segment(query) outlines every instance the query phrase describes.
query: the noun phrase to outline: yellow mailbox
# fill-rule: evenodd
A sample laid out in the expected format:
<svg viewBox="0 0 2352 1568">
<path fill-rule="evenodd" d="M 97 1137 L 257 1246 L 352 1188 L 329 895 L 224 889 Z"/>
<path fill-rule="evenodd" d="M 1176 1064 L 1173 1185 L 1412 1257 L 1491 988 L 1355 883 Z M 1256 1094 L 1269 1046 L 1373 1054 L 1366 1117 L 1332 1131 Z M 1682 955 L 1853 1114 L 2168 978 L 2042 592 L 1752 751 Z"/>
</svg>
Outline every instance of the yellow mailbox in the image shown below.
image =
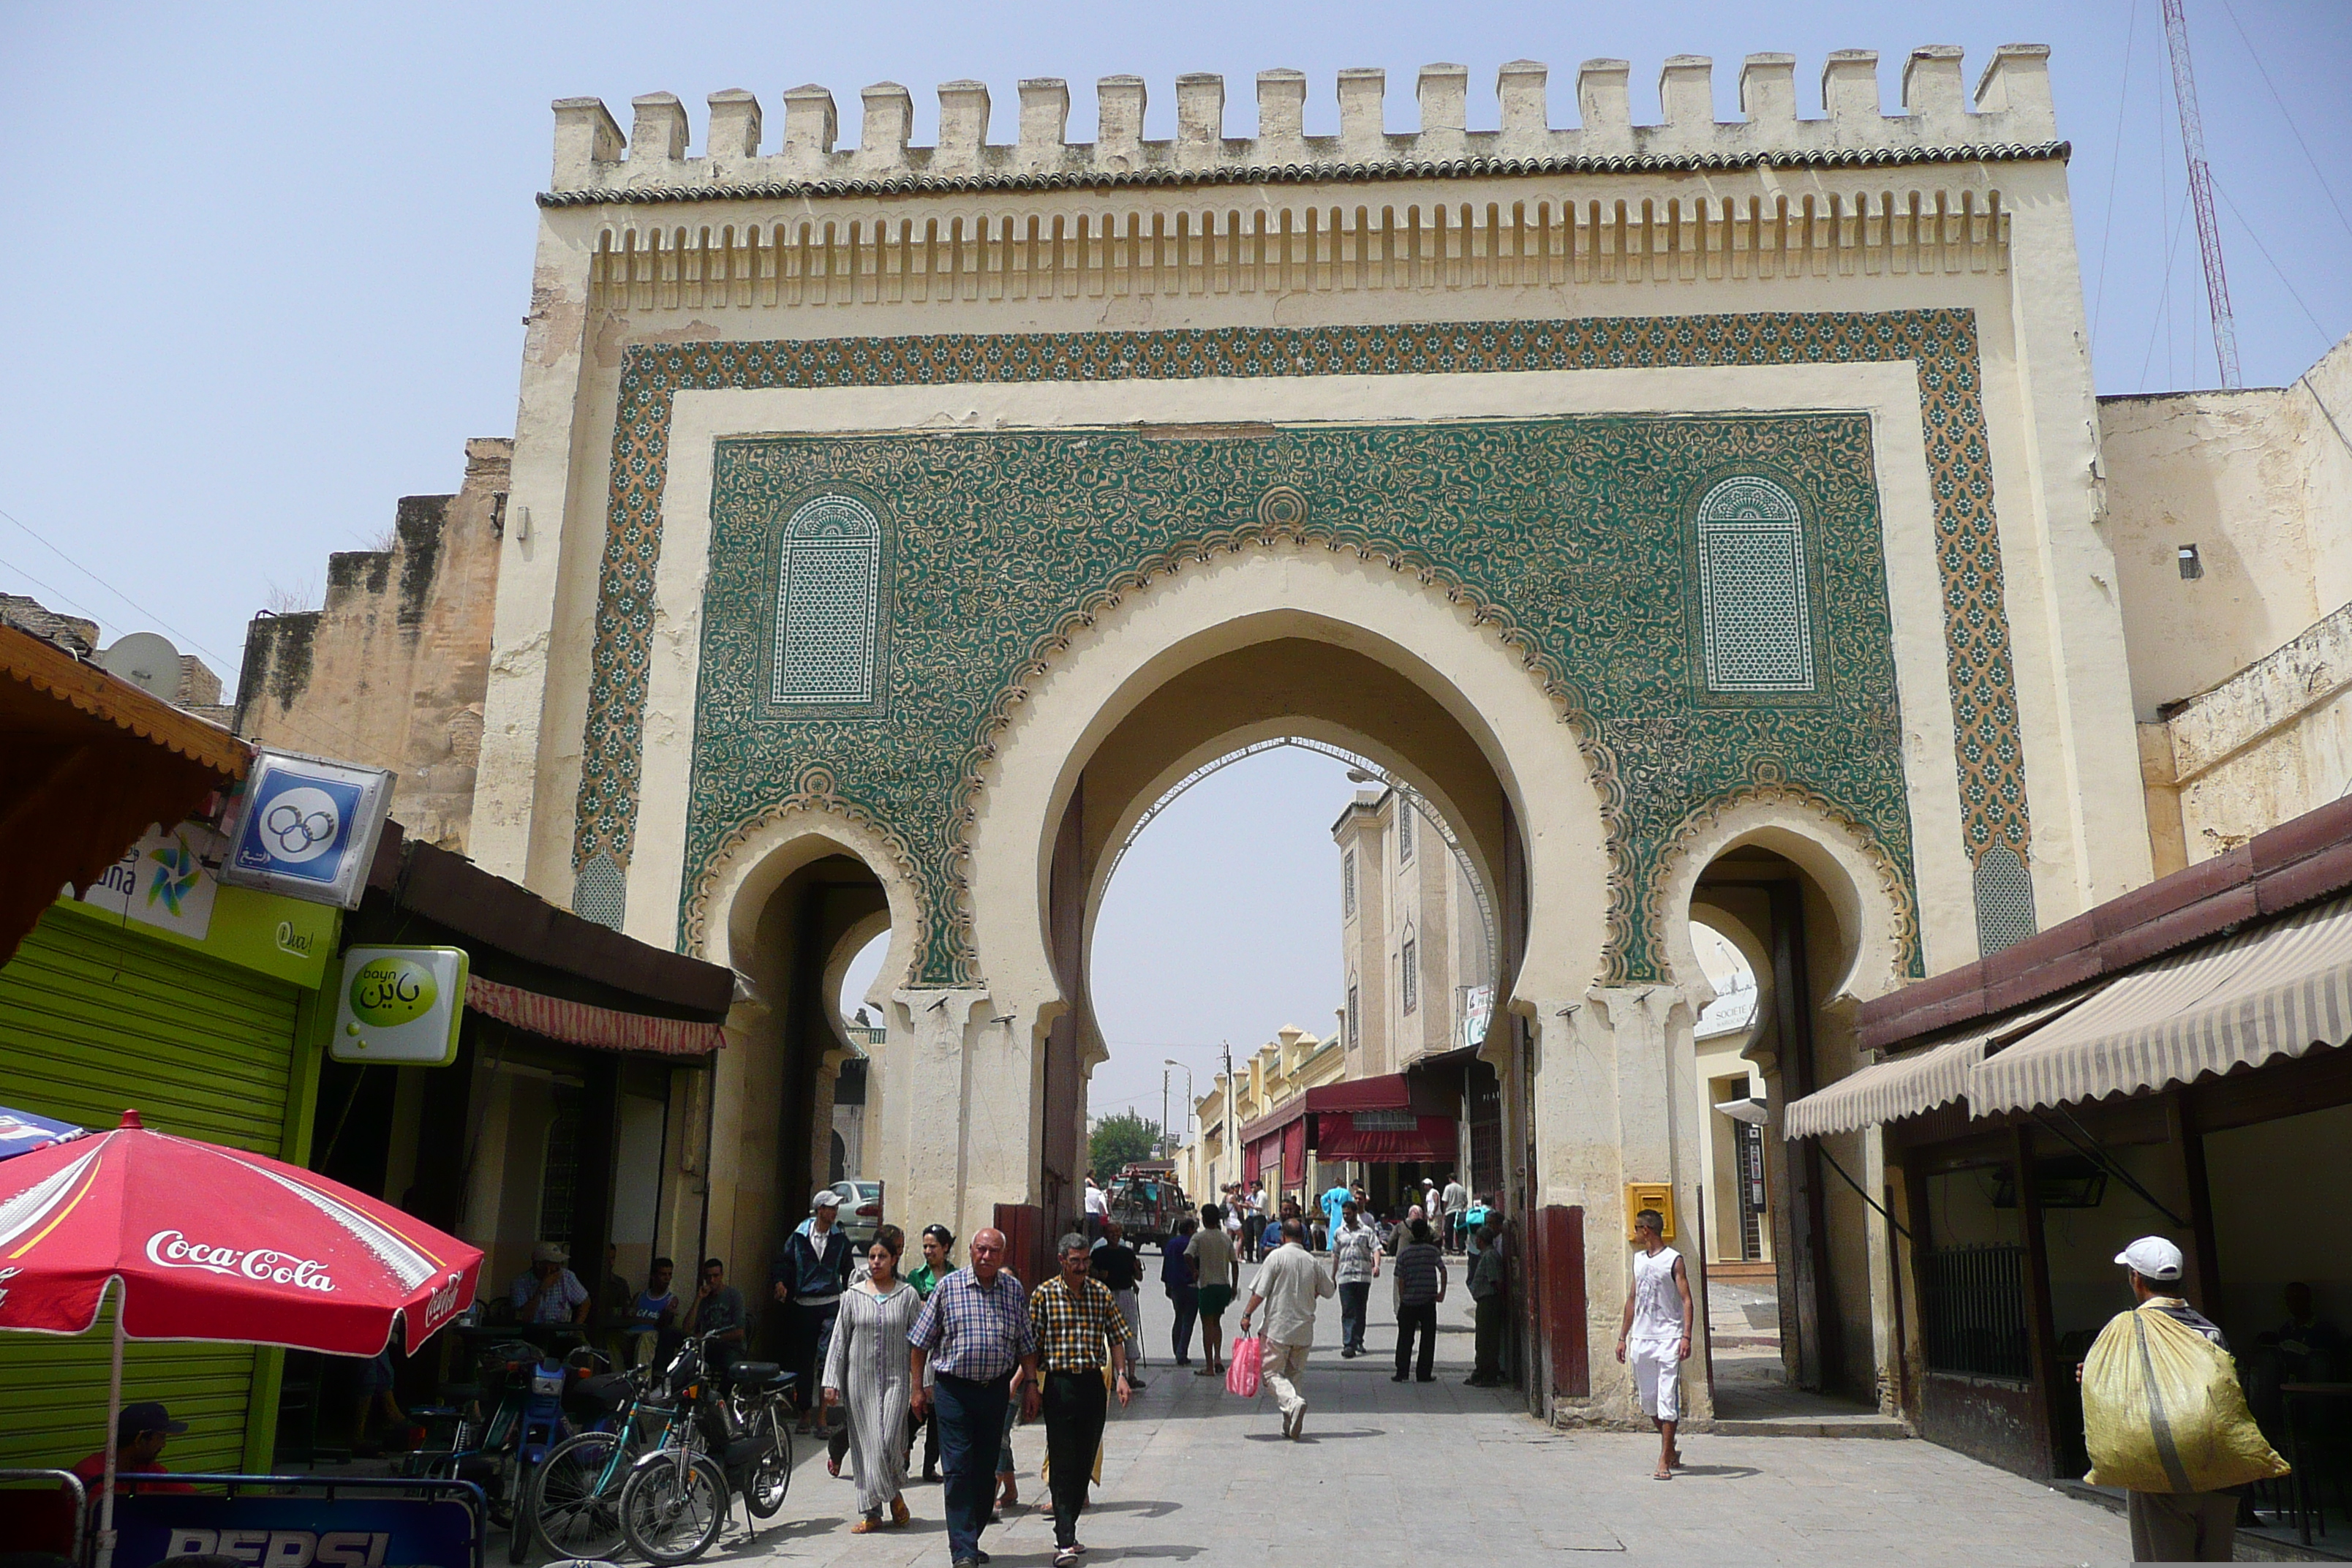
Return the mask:
<svg viewBox="0 0 2352 1568">
<path fill-rule="evenodd" d="M 1631 1183 L 1626 1186 L 1625 1234 L 1630 1241 L 1635 1234 L 1635 1216 L 1644 1209 L 1656 1209 L 1663 1218 L 1663 1239 L 1672 1242 L 1675 1236 L 1675 1221 L 1671 1185 L 1664 1183 Z"/>
</svg>

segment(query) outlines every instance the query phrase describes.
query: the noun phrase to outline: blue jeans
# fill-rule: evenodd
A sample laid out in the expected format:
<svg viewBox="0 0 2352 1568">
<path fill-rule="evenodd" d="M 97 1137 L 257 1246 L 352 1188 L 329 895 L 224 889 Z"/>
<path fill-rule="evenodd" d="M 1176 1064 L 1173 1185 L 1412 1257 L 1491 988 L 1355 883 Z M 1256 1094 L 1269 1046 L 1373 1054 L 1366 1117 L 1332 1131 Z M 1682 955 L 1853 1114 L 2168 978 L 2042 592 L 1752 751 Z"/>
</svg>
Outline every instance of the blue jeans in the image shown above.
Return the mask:
<svg viewBox="0 0 2352 1568">
<path fill-rule="evenodd" d="M 1009 1393 L 1007 1379 L 976 1382 L 942 1372 L 937 1375 L 932 1395 L 940 1438 L 945 1513 L 952 1563 L 976 1563 L 982 1531 L 989 1521 L 996 1490 L 996 1464 L 1003 1443 Z"/>
<path fill-rule="evenodd" d="M 1337 1288 L 1340 1307 L 1343 1349 L 1361 1353 L 1365 1350 L 1364 1340 L 1370 1280 L 1340 1282 Z"/>
<path fill-rule="evenodd" d="M 1177 1365 L 1188 1364 L 1198 1315 L 1199 1292 L 1196 1286 L 1171 1286 L 1166 1289 L 1171 1303 L 1171 1346 Z"/>
</svg>

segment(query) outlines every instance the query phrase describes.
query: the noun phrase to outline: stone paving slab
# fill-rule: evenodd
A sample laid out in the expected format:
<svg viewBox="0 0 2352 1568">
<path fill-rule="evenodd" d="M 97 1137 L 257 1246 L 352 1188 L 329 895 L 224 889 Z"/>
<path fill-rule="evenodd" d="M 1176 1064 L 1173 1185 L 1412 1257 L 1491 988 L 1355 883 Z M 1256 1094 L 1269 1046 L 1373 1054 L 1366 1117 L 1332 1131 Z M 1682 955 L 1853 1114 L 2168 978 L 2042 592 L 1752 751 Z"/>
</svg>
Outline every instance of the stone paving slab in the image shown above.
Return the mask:
<svg viewBox="0 0 2352 1568">
<path fill-rule="evenodd" d="M 1384 1280 L 1374 1288 L 1370 1357 L 1340 1360 L 1337 1302 L 1325 1302 L 1306 1387 L 1311 1404 L 1303 1441 L 1286 1441 L 1270 1395 L 1244 1402 L 1168 1363 L 1165 1298 L 1146 1298 L 1150 1387 L 1108 1429 L 1103 1482 L 1081 1527 L 1088 1568 L 1118 1563 L 1387 1565 L 1600 1563 L 1967 1565 L 2120 1563 L 2129 1558 L 2122 1519 L 1929 1443 L 1693 1436 L 1683 1441 L 1691 1468 L 1672 1484 L 1650 1481 L 1656 1439 L 1638 1434 L 1551 1430 L 1524 1414 L 1517 1393 L 1465 1387 L 1471 1342 L 1466 1301 L 1457 1289 L 1443 1308 L 1436 1383 L 1391 1383 L 1392 1336 Z M 800 1466 L 782 1513 L 747 1542 L 737 1519 L 706 1563 L 785 1562 L 832 1568 L 949 1568 L 940 1488 L 917 1484 L 906 1495 L 916 1518 L 908 1531 L 854 1538 L 855 1490 L 812 1458 Z M 1053 1530 L 1038 1477 L 1044 1430 L 1024 1426 L 1014 1436 L 1024 1504 L 983 1539 L 998 1568 L 1050 1568 Z"/>
</svg>

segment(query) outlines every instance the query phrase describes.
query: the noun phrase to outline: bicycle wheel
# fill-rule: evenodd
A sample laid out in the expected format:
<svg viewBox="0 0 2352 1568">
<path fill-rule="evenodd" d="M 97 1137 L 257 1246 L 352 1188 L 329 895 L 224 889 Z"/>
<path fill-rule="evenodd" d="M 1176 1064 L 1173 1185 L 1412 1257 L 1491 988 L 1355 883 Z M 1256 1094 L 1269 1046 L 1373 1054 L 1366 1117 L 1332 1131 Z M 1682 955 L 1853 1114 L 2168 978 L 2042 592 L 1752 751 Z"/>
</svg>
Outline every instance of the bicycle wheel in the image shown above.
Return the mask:
<svg viewBox="0 0 2352 1568">
<path fill-rule="evenodd" d="M 619 1497 L 628 1475 L 628 1456 L 619 1434 L 593 1432 L 574 1436 L 555 1447 L 538 1468 L 527 1501 L 530 1523 L 552 1554 L 561 1558 L 610 1560 L 619 1552 L 625 1541 L 620 1521 Z"/>
<path fill-rule="evenodd" d="M 530 1500 L 537 1478 L 537 1468 L 519 1459 L 512 1482 L 514 1503 L 509 1513 L 508 1560 L 510 1564 L 522 1564 L 527 1558 L 532 1536 Z"/>
<path fill-rule="evenodd" d="M 628 1547 L 656 1564 L 675 1564 L 693 1561 L 714 1544 L 727 1515 L 730 1491 L 722 1470 L 707 1455 L 666 1455 L 632 1471 L 620 1494 L 620 1515 L 624 1536 Z"/>
<path fill-rule="evenodd" d="M 790 1426 L 777 1418 L 772 1406 L 766 1418 L 772 1447 L 751 1468 L 746 1489 L 745 1505 L 754 1517 L 763 1520 L 775 1516 L 782 1505 L 792 1478 L 793 1458 Z"/>
</svg>

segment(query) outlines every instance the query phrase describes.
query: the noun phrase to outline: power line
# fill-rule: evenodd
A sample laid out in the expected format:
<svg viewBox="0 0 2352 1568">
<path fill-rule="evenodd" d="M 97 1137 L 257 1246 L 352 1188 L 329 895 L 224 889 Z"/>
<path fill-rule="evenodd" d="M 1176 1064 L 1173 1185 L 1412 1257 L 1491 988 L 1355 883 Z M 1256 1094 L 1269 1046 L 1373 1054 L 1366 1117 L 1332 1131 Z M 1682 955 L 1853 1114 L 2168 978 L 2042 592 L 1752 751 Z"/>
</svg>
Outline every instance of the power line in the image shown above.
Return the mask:
<svg viewBox="0 0 2352 1568">
<path fill-rule="evenodd" d="M 235 670 L 242 679 L 242 658 L 232 660 L 161 616 L 85 566 L 5 508 L 0 508 L 0 517 L 60 560 L 154 625 L 173 634 L 192 649 L 211 658 L 223 673 Z M 323 734 L 351 746 L 355 756 L 370 750 L 365 740 L 321 716 L 310 715 L 290 727 L 310 736 Z M 87 605 L 18 567 L 9 568 L 69 605 L 90 615 L 102 626 L 110 626 L 120 635 L 121 623 L 99 616 Z"/>
<path fill-rule="evenodd" d="M 120 626 L 89 606 L 4 558 L 0 558 L 0 567 L 9 570 L 65 605 L 87 615 L 102 628 L 111 627 L 120 635 Z"/>
<path fill-rule="evenodd" d="M 2099 341 L 2099 322 L 2104 304 L 2104 279 L 2106 268 L 2115 210 L 2115 198 L 2122 158 L 2124 118 L 2126 111 L 2132 53 L 2136 34 L 2137 3 L 2129 5 L 2126 41 L 2118 91 L 2117 124 L 2111 148 L 2110 183 L 2105 209 L 2099 262 L 2095 283 L 2091 336 L 2094 353 Z"/>
<path fill-rule="evenodd" d="M 2309 147 L 2287 105 L 2273 81 L 2260 56 L 2228 0 L 2221 0 L 2222 7 L 2231 21 L 2265 86 L 2336 215 L 2348 234 L 2352 234 L 2352 216 L 2348 216 L 2329 184 L 2324 171 Z"/>
<path fill-rule="evenodd" d="M 2287 275 L 2272 256 L 2251 224 L 2223 189 L 2216 182 L 2215 189 L 2232 216 L 2240 223 L 2295 303 L 2320 335 L 2325 348 L 2333 345 L 2335 340 L 2294 289 Z"/>
</svg>

